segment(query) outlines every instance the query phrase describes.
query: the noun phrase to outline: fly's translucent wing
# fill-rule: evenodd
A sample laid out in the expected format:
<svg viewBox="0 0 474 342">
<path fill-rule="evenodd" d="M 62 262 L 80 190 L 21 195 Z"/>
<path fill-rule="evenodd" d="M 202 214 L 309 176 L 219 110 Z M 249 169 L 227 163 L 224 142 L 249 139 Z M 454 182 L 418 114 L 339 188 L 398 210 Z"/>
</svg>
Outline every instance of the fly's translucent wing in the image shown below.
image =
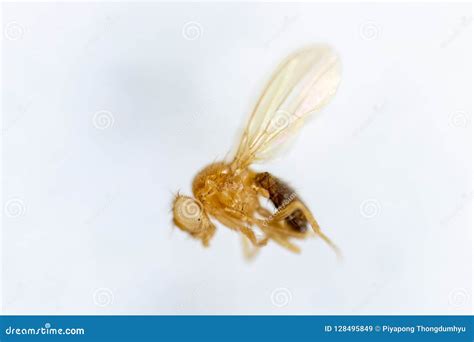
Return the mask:
<svg viewBox="0 0 474 342">
<path fill-rule="evenodd" d="M 280 64 L 262 94 L 248 121 L 233 162 L 234 167 L 244 168 L 255 162 L 271 159 L 290 137 L 295 134 L 306 120 L 325 106 L 335 93 L 340 82 L 341 68 L 339 59 L 335 52 L 327 45 L 315 45 L 300 50 L 292 54 Z"/>
</svg>

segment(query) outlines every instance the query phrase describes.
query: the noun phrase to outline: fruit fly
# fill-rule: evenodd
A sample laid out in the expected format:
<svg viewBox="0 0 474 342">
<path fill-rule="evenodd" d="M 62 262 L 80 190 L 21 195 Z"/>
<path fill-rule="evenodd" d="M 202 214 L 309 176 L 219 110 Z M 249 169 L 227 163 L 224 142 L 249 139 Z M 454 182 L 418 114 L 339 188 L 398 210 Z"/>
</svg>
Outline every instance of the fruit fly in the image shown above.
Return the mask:
<svg viewBox="0 0 474 342">
<path fill-rule="evenodd" d="M 308 226 L 331 247 L 339 254 L 338 248 L 321 230 L 311 211 L 290 186 L 280 179 L 268 172 L 257 172 L 251 169 L 252 164 L 269 160 L 279 152 L 299 130 L 305 122 L 323 108 L 334 95 L 340 82 L 341 66 L 338 56 L 329 46 L 320 44 L 304 48 L 293 53 L 280 64 L 267 84 L 249 118 L 237 149 L 232 159 L 213 163 L 207 166 L 196 175 L 192 184 L 193 197 L 177 194 L 173 203 L 173 221 L 176 226 L 202 242 L 207 247 L 216 230 L 213 219 L 242 234 L 246 256 L 251 257 L 263 246 L 272 241 L 294 252 L 300 252 L 299 248 L 292 240 L 306 238 L 310 233 Z M 267 198 L 273 205 L 271 210 L 261 204 L 261 200 Z"/>
</svg>

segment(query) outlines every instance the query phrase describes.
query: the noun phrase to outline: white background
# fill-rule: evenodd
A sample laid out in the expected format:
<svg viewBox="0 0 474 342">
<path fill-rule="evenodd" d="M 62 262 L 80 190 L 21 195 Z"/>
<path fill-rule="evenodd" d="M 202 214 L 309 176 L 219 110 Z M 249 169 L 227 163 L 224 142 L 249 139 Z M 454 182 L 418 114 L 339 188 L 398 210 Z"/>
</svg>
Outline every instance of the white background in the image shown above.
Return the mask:
<svg viewBox="0 0 474 342">
<path fill-rule="evenodd" d="M 1 85 L 3 101 L 3 191 L 2 300 L 4 314 L 459 314 L 471 312 L 471 48 L 471 5 L 429 4 L 178 4 L 26 4 L 3 4 L 3 72 Z M 289 153 L 274 163 L 257 166 L 289 181 L 312 209 L 324 230 L 342 249 L 346 259 L 339 263 L 330 249 L 316 238 L 301 242 L 302 255 L 294 255 L 273 244 L 263 249 L 255 262 L 245 263 L 237 234 L 220 225 L 209 250 L 171 226 L 170 203 L 177 189 L 189 194 L 192 178 L 200 168 L 228 153 L 270 72 L 290 51 L 313 42 L 328 42 L 339 52 L 343 66 L 343 78 L 339 92 L 323 114 L 306 126 Z"/>
</svg>

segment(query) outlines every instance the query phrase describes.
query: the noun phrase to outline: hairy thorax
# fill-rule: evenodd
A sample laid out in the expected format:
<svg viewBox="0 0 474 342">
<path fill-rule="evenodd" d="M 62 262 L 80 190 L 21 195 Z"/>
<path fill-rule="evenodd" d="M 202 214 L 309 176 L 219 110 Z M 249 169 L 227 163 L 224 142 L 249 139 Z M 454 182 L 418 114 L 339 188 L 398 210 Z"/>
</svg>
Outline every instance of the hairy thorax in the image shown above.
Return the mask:
<svg viewBox="0 0 474 342">
<path fill-rule="evenodd" d="M 246 216 L 252 216 L 254 212 L 259 206 L 258 191 L 254 183 L 254 179 L 255 173 L 247 169 L 240 172 L 232 171 L 230 164 L 222 163 L 215 163 L 209 165 L 198 173 L 193 182 L 193 194 L 203 205 L 209 212 L 214 213 L 220 210 L 226 210 L 234 216 L 240 213 Z"/>
</svg>

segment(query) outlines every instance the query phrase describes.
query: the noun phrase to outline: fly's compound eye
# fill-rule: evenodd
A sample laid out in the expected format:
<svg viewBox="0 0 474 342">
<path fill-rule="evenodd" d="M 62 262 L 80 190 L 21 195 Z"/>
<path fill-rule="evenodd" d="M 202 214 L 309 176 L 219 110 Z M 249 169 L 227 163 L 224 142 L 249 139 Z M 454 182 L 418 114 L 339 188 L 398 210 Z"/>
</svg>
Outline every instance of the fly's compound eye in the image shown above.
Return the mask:
<svg viewBox="0 0 474 342">
<path fill-rule="evenodd" d="M 204 246 L 208 246 L 210 240 L 214 234 L 216 229 L 212 222 L 209 219 L 203 208 L 202 204 L 197 200 L 191 197 L 179 195 L 175 199 L 173 205 L 173 221 L 180 229 L 187 232 L 193 237 L 201 240 Z"/>
</svg>

